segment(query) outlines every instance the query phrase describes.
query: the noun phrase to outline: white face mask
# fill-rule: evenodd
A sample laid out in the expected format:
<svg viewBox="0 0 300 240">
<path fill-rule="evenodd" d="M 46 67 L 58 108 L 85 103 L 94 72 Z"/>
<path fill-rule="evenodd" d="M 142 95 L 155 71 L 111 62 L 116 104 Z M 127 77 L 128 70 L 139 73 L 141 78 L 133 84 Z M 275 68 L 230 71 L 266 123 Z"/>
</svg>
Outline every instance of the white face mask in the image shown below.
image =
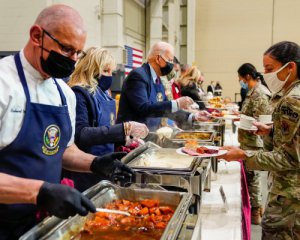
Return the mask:
<svg viewBox="0 0 300 240">
<path fill-rule="evenodd" d="M 286 67 L 289 63 L 289 62 L 282 66 L 281 68 L 274 72 L 263 74 L 263 77 L 267 85 L 271 92 L 275 94 L 276 93 L 280 91 L 282 89 L 286 82 L 289 78 L 291 74 L 290 72 L 284 81 L 279 80 L 277 76 L 277 72 L 278 73 Z"/>
</svg>

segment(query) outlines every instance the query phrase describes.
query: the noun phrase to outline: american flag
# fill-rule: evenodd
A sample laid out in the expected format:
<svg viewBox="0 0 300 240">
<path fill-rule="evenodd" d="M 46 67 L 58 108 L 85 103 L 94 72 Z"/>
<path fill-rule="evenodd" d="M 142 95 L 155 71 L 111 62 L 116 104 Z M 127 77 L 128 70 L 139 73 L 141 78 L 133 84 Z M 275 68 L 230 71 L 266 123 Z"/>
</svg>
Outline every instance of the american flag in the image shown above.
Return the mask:
<svg viewBox="0 0 300 240">
<path fill-rule="evenodd" d="M 141 66 L 143 62 L 143 51 L 135 48 L 133 48 L 127 45 L 123 46 L 125 47 L 127 54 L 127 63 L 125 66 L 125 76 L 127 76 L 131 70 Z"/>
</svg>

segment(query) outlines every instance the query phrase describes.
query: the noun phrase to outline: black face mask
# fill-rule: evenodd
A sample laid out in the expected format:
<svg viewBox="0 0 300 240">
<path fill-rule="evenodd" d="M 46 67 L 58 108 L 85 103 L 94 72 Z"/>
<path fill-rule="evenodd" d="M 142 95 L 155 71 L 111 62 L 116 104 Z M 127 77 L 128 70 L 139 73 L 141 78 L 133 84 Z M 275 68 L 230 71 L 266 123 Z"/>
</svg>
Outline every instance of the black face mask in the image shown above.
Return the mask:
<svg viewBox="0 0 300 240">
<path fill-rule="evenodd" d="M 52 77 L 58 78 L 62 78 L 69 77 L 72 73 L 74 70 L 76 61 L 73 60 L 56 52 L 56 51 L 51 50 L 47 59 L 45 61 L 41 55 L 41 64 L 43 71 L 50 75 Z"/>
<path fill-rule="evenodd" d="M 160 67 L 160 69 L 162 76 L 165 76 L 169 74 L 172 70 L 174 66 L 175 65 L 171 63 L 166 61 L 161 57 L 166 63 L 166 66 L 164 67 Z"/>
<path fill-rule="evenodd" d="M 42 44 L 41 48 L 42 48 L 40 60 L 41 62 L 41 66 L 44 72 L 55 78 L 65 78 L 70 76 L 74 70 L 76 61 L 73 60 L 53 50 L 50 51 L 44 48 L 43 46 L 44 32 L 42 38 Z M 50 53 L 46 60 L 43 59 L 43 52 L 44 50 Z"/>
</svg>

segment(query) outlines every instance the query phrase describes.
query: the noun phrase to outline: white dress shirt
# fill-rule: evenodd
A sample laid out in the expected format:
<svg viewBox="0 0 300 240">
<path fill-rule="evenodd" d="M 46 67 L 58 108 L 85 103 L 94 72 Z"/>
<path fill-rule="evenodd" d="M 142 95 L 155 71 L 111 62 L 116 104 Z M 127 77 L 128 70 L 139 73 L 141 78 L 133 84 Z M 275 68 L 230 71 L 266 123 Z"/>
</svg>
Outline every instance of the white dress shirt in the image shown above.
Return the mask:
<svg viewBox="0 0 300 240">
<path fill-rule="evenodd" d="M 26 97 L 19 77 L 17 71 L 13 56 L 9 56 L 0 60 L 0 149 L 2 149 L 14 141 L 21 128 L 25 114 L 26 101 Z M 30 95 L 31 102 L 56 106 L 61 106 L 61 98 L 54 80 L 51 78 L 44 80 L 38 71 L 32 67 L 26 59 L 22 49 L 20 56 Z M 75 95 L 73 92 L 63 80 L 57 78 L 57 82 L 60 86 L 66 98 L 72 127 L 72 135 L 68 145 L 69 146 L 74 142 L 76 107 L 76 100 Z"/>
</svg>

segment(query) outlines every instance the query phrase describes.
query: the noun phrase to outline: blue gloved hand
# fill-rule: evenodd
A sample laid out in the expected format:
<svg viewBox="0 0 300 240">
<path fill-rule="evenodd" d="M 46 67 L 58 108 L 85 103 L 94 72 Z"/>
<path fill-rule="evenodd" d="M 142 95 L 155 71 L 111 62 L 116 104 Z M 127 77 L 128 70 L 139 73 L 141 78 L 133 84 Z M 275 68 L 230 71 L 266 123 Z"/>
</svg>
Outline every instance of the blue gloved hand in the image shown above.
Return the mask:
<svg viewBox="0 0 300 240">
<path fill-rule="evenodd" d="M 84 216 L 88 214 L 88 212 L 96 212 L 95 206 L 90 200 L 75 189 L 65 185 L 57 184 L 53 184 L 46 182 L 42 185 L 37 198 L 37 205 L 40 209 L 48 211 L 52 215 L 64 219 L 77 214 Z"/>
</svg>

